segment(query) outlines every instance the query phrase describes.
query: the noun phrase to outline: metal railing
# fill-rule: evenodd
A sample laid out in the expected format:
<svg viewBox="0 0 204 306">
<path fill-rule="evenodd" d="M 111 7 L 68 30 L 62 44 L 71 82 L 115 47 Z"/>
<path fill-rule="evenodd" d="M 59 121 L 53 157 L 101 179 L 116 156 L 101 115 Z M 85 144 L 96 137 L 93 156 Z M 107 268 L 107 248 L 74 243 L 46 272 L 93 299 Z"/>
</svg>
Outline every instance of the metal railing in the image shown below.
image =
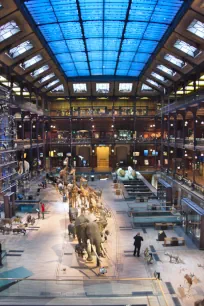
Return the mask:
<svg viewBox="0 0 204 306">
<path fill-rule="evenodd" d="M 176 110 L 177 109 L 181 108 L 181 106 L 186 108 L 187 107 L 196 102 L 197 103 L 203 102 L 204 100 L 204 94 L 203 92 L 199 93 L 197 92 L 187 96 L 186 95 L 184 99 L 179 99 L 179 100 L 172 103 L 163 107 L 162 109 L 157 112 L 157 115 L 160 116 L 163 114 L 166 114 Z"/>
<path fill-rule="evenodd" d="M 57 117 L 61 117 L 59 116 L 66 117 L 109 117 L 115 115 L 113 116 L 119 117 L 130 116 L 134 116 L 134 113 L 133 108 L 131 112 L 130 108 L 123 108 L 119 109 L 112 107 L 113 108 L 104 110 L 106 109 L 101 110 L 97 109 L 89 109 L 83 110 L 85 109 L 73 110 L 50 110 L 50 116 Z M 135 115 L 138 116 L 155 116 L 156 114 L 156 109 L 150 109 L 145 107 L 143 108 L 136 108 Z"/>
</svg>

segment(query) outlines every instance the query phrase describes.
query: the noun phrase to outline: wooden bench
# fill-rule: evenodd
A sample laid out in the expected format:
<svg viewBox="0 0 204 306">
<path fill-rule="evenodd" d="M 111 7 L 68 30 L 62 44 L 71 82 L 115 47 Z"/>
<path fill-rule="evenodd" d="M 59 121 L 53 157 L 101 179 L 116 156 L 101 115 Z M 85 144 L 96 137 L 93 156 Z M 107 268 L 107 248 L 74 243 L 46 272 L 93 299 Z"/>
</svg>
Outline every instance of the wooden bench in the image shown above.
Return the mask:
<svg viewBox="0 0 204 306">
<path fill-rule="evenodd" d="M 164 227 L 171 227 L 169 226 L 173 227 L 177 224 L 174 223 L 155 223 L 155 230 L 157 227 L 161 227 L 159 228 Z"/>
<path fill-rule="evenodd" d="M 179 241 L 180 243 L 180 245 L 185 245 L 185 239 L 182 237 L 165 237 L 164 240 L 164 246 L 166 246 L 169 242 L 172 246 L 172 242 L 176 242 L 177 241 L 179 245 Z"/>
</svg>

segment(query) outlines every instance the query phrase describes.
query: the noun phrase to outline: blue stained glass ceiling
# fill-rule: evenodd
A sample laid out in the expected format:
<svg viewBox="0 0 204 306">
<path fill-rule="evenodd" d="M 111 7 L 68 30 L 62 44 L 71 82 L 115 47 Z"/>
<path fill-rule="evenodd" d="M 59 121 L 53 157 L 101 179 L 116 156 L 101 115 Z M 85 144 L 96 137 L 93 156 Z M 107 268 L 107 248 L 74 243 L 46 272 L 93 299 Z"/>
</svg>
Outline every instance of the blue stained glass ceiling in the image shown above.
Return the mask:
<svg viewBox="0 0 204 306">
<path fill-rule="evenodd" d="M 41 32 L 52 51 L 62 69 L 68 77 L 75 77 L 97 75 L 109 75 L 138 77 L 152 54 L 168 29 L 185 0 L 173 0 L 169 1 L 159 0 L 30 0 L 24 2 L 36 25 Z"/>
</svg>

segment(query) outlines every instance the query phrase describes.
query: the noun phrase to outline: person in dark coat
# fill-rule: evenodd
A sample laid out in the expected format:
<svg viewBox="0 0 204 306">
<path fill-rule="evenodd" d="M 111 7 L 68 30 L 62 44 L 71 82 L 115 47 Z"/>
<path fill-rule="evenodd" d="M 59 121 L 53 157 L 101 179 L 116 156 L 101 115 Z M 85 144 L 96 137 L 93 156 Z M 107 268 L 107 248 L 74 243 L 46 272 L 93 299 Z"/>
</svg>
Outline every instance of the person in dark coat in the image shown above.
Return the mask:
<svg viewBox="0 0 204 306">
<path fill-rule="evenodd" d="M 137 253 L 137 257 L 140 257 L 140 253 L 141 243 L 143 240 L 143 239 L 140 235 L 140 233 L 136 233 L 138 234 L 134 237 L 135 242 L 134 240 L 134 245 L 135 247 L 133 255 L 136 256 L 136 251 Z"/>
</svg>

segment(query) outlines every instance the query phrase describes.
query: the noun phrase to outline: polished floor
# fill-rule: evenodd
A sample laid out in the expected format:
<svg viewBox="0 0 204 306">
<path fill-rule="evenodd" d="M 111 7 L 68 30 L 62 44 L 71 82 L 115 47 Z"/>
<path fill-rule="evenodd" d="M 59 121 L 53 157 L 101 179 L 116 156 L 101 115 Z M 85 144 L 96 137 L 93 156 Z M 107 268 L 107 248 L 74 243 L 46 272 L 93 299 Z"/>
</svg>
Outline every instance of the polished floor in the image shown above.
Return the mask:
<svg viewBox="0 0 204 306">
<path fill-rule="evenodd" d="M 109 221 L 108 228 L 111 234 L 106 245 L 109 258 L 104 259 L 103 265 L 107 267 L 107 275 L 98 277 L 99 268 L 95 268 L 95 264 L 86 265 L 78 259 L 73 249 L 77 241 L 70 239 L 67 232 L 68 218 L 68 204 L 62 202 L 61 196 L 52 185 L 48 185 L 48 189 L 42 190 L 42 199 L 46 205 L 45 220 L 37 220 L 34 226 L 30 228 L 25 236 L 19 235 L 0 235 L 2 243 L 8 254 L 13 256 L 6 256 L 3 261 L 3 266 L 0 271 L 0 278 L 25 278 L 14 285 L 10 279 L 10 285 L 1 279 L 1 286 L 8 285 L 0 293 L 0 304 L 27 304 L 54 305 L 58 304 L 75 305 L 149 305 L 153 306 L 164 305 L 173 306 L 175 300 L 179 299 L 181 305 L 192 306 L 194 301 L 204 296 L 204 275 L 203 271 L 204 259 L 203 252 L 198 250 L 180 228 L 166 231 L 167 236 L 183 236 L 186 240 L 186 245 L 177 247 L 164 247 L 162 242 L 157 241 L 158 231 L 153 228 L 132 228 L 132 221 L 127 212 L 132 208 L 142 209 L 134 201 L 126 203 L 122 196 L 116 196 L 112 180 L 90 182 L 91 186 L 103 189 L 103 203 L 112 210 L 112 217 Z M 133 257 L 133 237 L 139 230 L 144 238 L 140 258 Z M 143 252 L 146 247 L 153 248 L 155 261 L 152 265 L 148 265 L 144 258 Z M 188 294 L 188 286 L 184 281 L 184 276 L 188 273 L 195 274 L 196 280 Z M 179 264 L 169 263 L 169 257 L 165 255 L 165 251 L 178 255 L 182 259 Z M 158 281 L 152 280 L 155 271 L 160 272 L 162 280 L 160 289 Z M 34 190 L 38 185 L 31 184 Z M 165 298 L 161 294 L 164 290 Z M 199 263 L 203 267 L 198 267 Z"/>
</svg>

